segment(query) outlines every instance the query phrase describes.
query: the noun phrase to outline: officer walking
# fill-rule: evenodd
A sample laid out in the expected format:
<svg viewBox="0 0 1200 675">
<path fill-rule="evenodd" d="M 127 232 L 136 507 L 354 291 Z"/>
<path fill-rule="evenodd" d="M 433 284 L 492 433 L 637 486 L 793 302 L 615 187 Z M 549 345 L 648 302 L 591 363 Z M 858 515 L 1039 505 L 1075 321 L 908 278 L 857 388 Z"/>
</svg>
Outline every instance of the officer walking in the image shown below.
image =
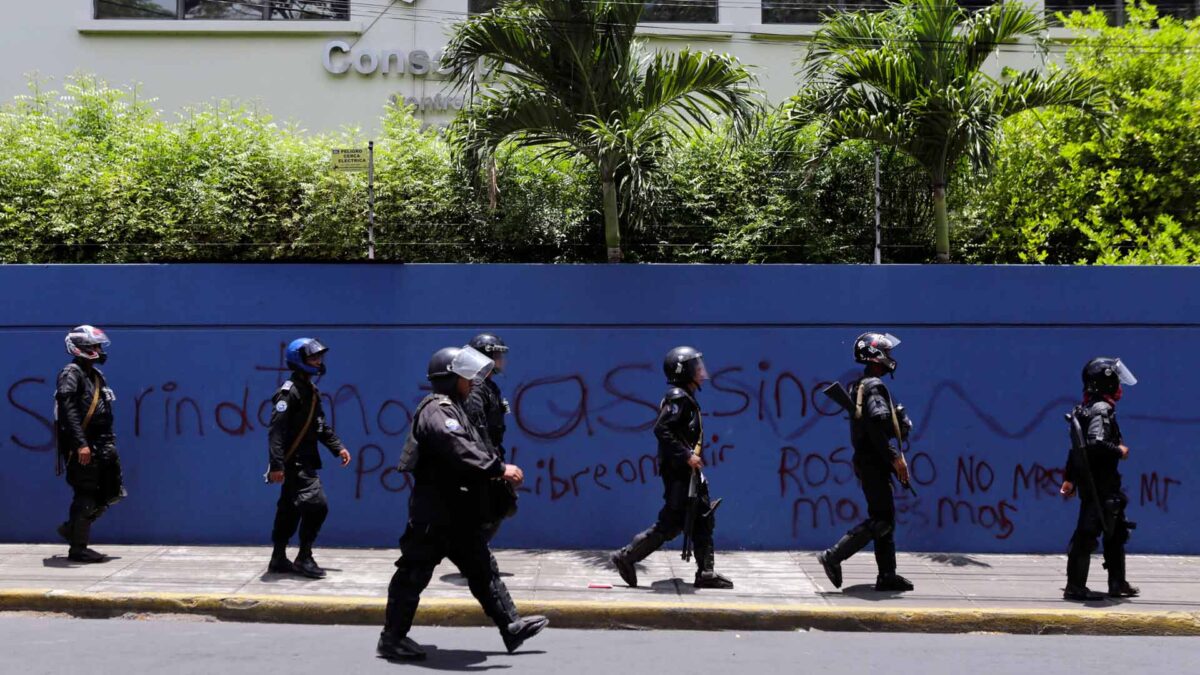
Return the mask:
<svg viewBox="0 0 1200 675">
<path fill-rule="evenodd" d="M 691 537 L 698 569 L 694 581 L 695 588 L 732 589 L 733 581 L 715 571 L 715 555 L 713 543 L 714 511 L 719 502 L 710 502 L 707 482 L 699 472 L 704 464 L 699 452 L 703 437 L 701 411 L 695 396 L 708 376 L 701 353 L 692 347 L 680 346 L 669 351 L 664 360 L 664 373 L 670 386 L 660 404 L 659 414 L 654 429 L 658 444 L 659 469 L 664 489 L 664 504 L 655 523 L 648 529 L 636 535 L 628 545 L 611 555 L 610 560 L 625 583 L 632 588 L 638 585 L 636 565 L 668 541 L 680 535 L 688 524 L 688 508 L 694 506 L 693 499 L 702 505 L 692 524 L 692 531 L 684 534 Z"/>
<path fill-rule="evenodd" d="M 909 482 L 909 472 L 901 444 L 912 424 L 901 406 L 895 405 L 889 391 L 880 378 L 885 374 L 894 374 L 897 364 L 890 352 L 901 343 L 899 339 L 887 333 L 867 332 L 857 338 L 854 347 L 855 361 L 865 366 L 863 375 L 849 387 L 851 412 L 850 427 L 854 469 L 867 502 L 868 517 L 849 531 L 832 547 L 817 555 L 831 583 L 839 589 L 843 583 L 841 563 L 873 541 L 878 574 L 875 586 L 876 591 L 911 591 L 914 587 L 910 581 L 896 573 L 896 555 L 894 538 L 895 514 L 891 476 L 894 472 L 905 487 Z"/>
<path fill-rule="evenodd" d="M 107 559 L 104 555 L 88 547 L 92 524 L 111 506 L 126 496 L 114 435 L 112 406 L 115 396 L 99 367 L 107 361 L 106 349 L 111 343 L 104 331 L 89 325 L 81 325 L 71 330 L 65 339 L 66 351 L 74 358 L 58 374 L 56 386 L 56 424 L 59 467 L 65 462 L 66 479 L 74 493 L 67 520 L 56 531 L 69 545 L 68 559 L 79 563 L 97 563 Z"/>
<path fill-rule="evenodd" d="M 438 563 L 448 557 L 467 580 L 470 591 L 499 630 L 507 651 L 511 653 L 546 627 L 548 620 L 542 616 L 520 617 L 503 581 L 486 539 L 485 524 L 494 519 L 487 496 L 489 481 L 499 478 L 518 486 L 524 478 L 520 468 L 503 462 L 471 422 L 462 405 L 470 393 L 474 381 L 489 374 L 493 362 L 473 348 L 448 348 L 440 349 L 431 358 L 426 373 L 434 391 L 418 405 L 398 469 L 413 474 L 406 530 L 400 540 L 401 555 L 389 586 L 385 624 L 377 645 L 377 655 L 389 659 L 425 659 L 425 650 L 408 636 L 423 591 L 427 586 Z"/>
<path fill-rule="evenodd" d="M 1066 498 L 1079 493 L 1080 507 L 1077 525 L 1069 544 L 1065 599 L 1079 601 L 1102 599 L 1103 595 L 1090 591 L 1086 586 L 1091 555 L 1097 547 L 1097 538 L 1102 536 L 1104 563 L 1108 573 L 1108 596 L 1113 597 L 1136 597 L 1140 591 L 1126 580 L 1125 544 L 1135 524 L 1126 520 L 1125 509 L 1128 501 L 1122 490 L 1118 463 L 1130 455 L 1116 418 L 1116 405 L 1123 395 L 1122 385 L 1134 385 L 1138 381 L 1119 358 L 1098 357 L 1088 362 L 1082 372 L 1084 391 L 1082 403 L 1074 409 L 1069 417 L 1072 427 L 1072 451 L 1068 457 L 1061 492 Z"/>
<path fill-rule="evenodd" d="M 477 378 L 463 406 L 473 425 L 479 430 L 481 438 L 489 443 L 502 462 L 507 462 L 507 453 L 503 443 L 506 429 L 505 416 L 510 413 L 509 403 L 503 396 L 494 376 L 504 370 L 509 349 L 499 337 L 489 333 L 483 333 L 476 336 L 469 342 L 469 346 L 492 360 L 494 365 L 491 371 L 484 377 Z M 493 539 L 503 519 L 516 514 L 516 490 L 505 481 L 493 481 L 491 485 L 492 498 L 495 503 L 494 513 L 496 521 L 485 525 L 488 540 Z"/>
<path fill-rule="evenodd" d="M 313 559 L 312 547 L 328 514 L 327 500 L 317 473 L 322 467 L 318 441 L 340 460 L 343 468 L 351 462 L 351 456 L 326 420 L 320 394 L 311 377 L 325 374 L 324 355 L 329 349 L 314 338 L 301 338 L 290 342 L 284 359 L 292 370 L 290 379 L 285 382 L 272 398 L 273 410 L 269 425 L 269 465 L 267 478 L 270 483 L 282 483 L 272 534 L 274 549 L 268 570 L 274 573 L 297 574 L 316 579 L 325 577 L 326 573 Z M 299 526 L 299 551 L 294 563 L 287 559 L 286 547 Z"/>
</svg>

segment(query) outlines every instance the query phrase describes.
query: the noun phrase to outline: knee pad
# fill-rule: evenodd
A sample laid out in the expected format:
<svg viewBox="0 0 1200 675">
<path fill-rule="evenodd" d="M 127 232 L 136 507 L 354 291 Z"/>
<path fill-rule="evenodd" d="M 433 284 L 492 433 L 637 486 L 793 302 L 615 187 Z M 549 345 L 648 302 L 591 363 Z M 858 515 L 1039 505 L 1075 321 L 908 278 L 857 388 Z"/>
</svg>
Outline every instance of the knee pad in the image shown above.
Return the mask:
<svg viewBox="0 0 1200 675">
<path fill-rule="evenodd" d="M 871 519 L 866 524 L 873 537 L 877 539 L 890 536 L 894 531 L 894 522 L 890 521 Z"/>
</svg>

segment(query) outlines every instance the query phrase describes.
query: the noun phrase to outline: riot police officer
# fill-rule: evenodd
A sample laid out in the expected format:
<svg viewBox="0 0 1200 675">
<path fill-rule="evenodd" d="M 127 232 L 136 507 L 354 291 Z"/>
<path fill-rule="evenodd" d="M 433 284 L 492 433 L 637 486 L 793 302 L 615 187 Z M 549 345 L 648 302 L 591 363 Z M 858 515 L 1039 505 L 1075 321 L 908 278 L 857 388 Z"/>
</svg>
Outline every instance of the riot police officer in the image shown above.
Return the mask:
<svg viewBox="0 0 1200 675">
<path fill-rule="evenodd" d="M 506 461 L 507 455 L 503 442 L 506 429 L 505 417 L 510 411 L 509 404 L 503 395 L 493 376 L 504 371 L 509 349 L 499 337 L 489 333 L 483 333 L 476 336 L 469 342 L 469 346 L 483 354 L 493 361 L 494 367 L 488 375 L 473 386 L 470 394 L 464 403 L 464 407 L 473 422 L 483 433 L 484 440 L 488 441 L 499 455 L 501 461 Z"/>
<path fill-rule="evenodd" d="M 873 541 L 878 574 L 875 586 L 876 591 L 909 591 L 914 589 L 910 581 L 896 573 L 896 555 L 894 538 L 895 509 L 891 476 L 895 473 L 902 485 L 908 486 L 909 473 L 901 444 L 912 424 L 902 407 L 895 404 L 881 377 L 886 374 L 893 375 L 898 364 L 890 353 L 901 343 L 899 339 L 887 333 L 867 332 L 856 338 L 854 346 L 854 361 L 864 365 L 863 375 L 849 388 L 850 427 L 854 469 L 867 502 L 868 517 L 850 530 L 832 547 L 818 554 L 818 559 L 831 583 L 839 589 L 843 583 L 841 563 Z"/>
<path fill-rule="evenodd" d="M 282 483 L 272 534 L 274 548 L 268 571 L 276 573 L 298 574 L 315 579 L 325 578 L 326 573 L 313 558 L 312 547 L 328 514 L 327 499 L 317 472 L 323 467 L 317 442 L 324 445 L 346 467 L 352 457 L 326 420 L 320 393 L 311 378 L 325 374 L 324 355 L 329 349 L 314 338 L 299 338 L 291 342 L 286 349 L 285 359 L 292 372 L 272 398 L 273 410 L 269 425 L 269 464 L 267 478 L 270 483 Z M 287 559 L 286 547 L 299 527 L 299 551 L 294 563 Z"/>
<path fill-rule="evenodd" d="M 1104 564 L 1108 574 L 1108 595 L 1112 597 L 1136 597 L 1140 591 L 1126 581 L 1126 564 L 1124 547 L 1134 524 L 1126 520 L 1125 509 L 1128 501 L 1122 491 L 1118 463 L 1130 455 L 1116 418 L 1116 404 L 1122 397 L 1124 385 L 1134 385 L 1138 381 L 1119 358 L 1097 357 L 1088 362 L 1082 372 L 1084 391 L 1082 403 L 1073 410 L 1069 418 L 1073 428 L 1072 451 L 1068 457 L 1061 492 L 1066 497 L 1079 493 L 1080 507 L 1077 525 L 1069 545 L 1065 599 L 1079 601 L 1095 600 L 1104 597 L 1087 589 L 1091 554 L 1097 549 L 1097 538 L 1102 536 Z"/>
<path fill-rule="evenodd" d="M 507 453 L 503 444 L 506 428 L 505 417 L 509 412 L 509 405 L 493 376 L 504 371 L 509 349 L 499 337 L 489 333 L 483 333 L 476 336 L 469 342 L 469 346 L 483 354 L 493 361 L 493 368 L 486 376 L 477 378 L 463 406 L 473 425 L 479 430 L 481 438 L 491 446 L 502 462 L 507 461 Z M 489 542 L 495 536 L 503 519 L 515 515 L 517 499 L 515 488 L 503 481 L 493 481 L 492 493 L 495 506 L 493 510 L 495 521 L 485 526 Z"/>
<path fill-rule="evenodd" d="M 668 541 L 683 533 L 691 537 L 698 569 L 694 581 L 695 588 L 731 589 L 733 582 L 715 571 L 715 555 L 713 543 L 714 512 L 719 502 L 710 502 L 707 482 L 700 472 L 703 462 L 699 451 L 703 437 L 701 411 L 695 396 L 708 376 L 701 353 L 692 347 L 681 346 L 668 351 L 663 367 L 669 387 L 661 403 L 654 430 L 658 443 L 659 470 L 664 489 L 664 504 L 655 523 L 648 529 L 636 535 L 629 544 L 610 556 L 610 561 L 628 586 L 638 586 L 636 565 Z M 692 524 L 688 522 L 688 510 L 698 505 Z M 683 532 L 689 523 L 692 532 Z"/>
<path fill-rule="evenodd" d="M 92 524 L 111 506 L 126 496 L 115 440 L 112 405 L 115 395 L 98 367 L 107 361 L 106 349 L 112 344 L 103 331 L 90 325 L 81 325 L 71 330 L 65 339 L 66 351 L 74 358 L 58 374 L 56 386 L 56 425 L 59 468 L 65 463 L 66 480 L 74 492 L 67 521 L 58 526 L 57 532 L 69 545 L 68 559 L 81 563 L 103 562 L 105 556 L 88 547 Z"/>
<path fill-rule="evenodd" d="M 434 391 L 418 405 L 398 469 L 412 474 L 413 486 L 410 495 L 407 527 L 400 541 L 401 554 L 389 586 L 385 624 L 377 645 L 377 655 L 389 659 L 424 659 L 425 650 L 408 636 L 423 591 L 427 586 L 438 563 L 448 557 L 467 580 L 470 591 L 498 629 L 509 653 L 545 628 L 549 621 L 543 616 L 520 617 L 503 581 L 486 539 L 485 525 L 495 517 L 489 512 L 488 483 L 498 478 L 518 486 L 524 478 L 520 467 L 504 463 L 471 422 L 462 405 L 477 378 L 486 377 L 492 367 L 492 361 L 470 347 L 437 350 L 428 364 L 427 375 Z"/>
</svg>

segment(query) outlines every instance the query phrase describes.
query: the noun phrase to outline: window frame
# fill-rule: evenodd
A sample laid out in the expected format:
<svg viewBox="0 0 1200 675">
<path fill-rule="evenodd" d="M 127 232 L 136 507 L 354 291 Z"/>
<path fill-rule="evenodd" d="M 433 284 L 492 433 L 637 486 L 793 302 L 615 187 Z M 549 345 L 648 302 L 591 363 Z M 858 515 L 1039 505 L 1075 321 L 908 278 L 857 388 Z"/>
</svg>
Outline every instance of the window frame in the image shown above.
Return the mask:
<svg viewBox="0 0 1200 675">
<path fill-rule="evenodd" d="M 186 0 L 175 0 L 175 17 L 171 18 L 163 17 L 100 17 L 100 8 L 102 4 L 112 4 L 117 1 L 107 2 L 101 0 L 92 0 L 92 20 L 97 21 L 122 20 L 137 21 L 252 21 L 297 22 L 310 20 L 331 21 L 350 21 L 353 17 L 352 12 L 353 0 L 344 0 L 346 12 L 344 18 L 324 17 L 305 19 L 296 19 L 274 18 L 271 14 L 273 0 L 250 0 L 251 4 L 262 3 L 262 17 L 257 19 L 252 18 L 242 19 L 187 19 L 186 14 Z"/>
<path fill-rule="evenodd" d="M 706 0 L 712 3 L 713 18 L 711 20 L 699 21 L 688 19 L 643 19 L 638 25 L 662 25 L 673 26 L 680 25 L 707 26 L 720 25 L 722 0 Z M 468 0 L 467 16 L 475 16 L 492 10 L 473 9 L 472 5 L 485 0 Z M 680 0 L 668 0 L 677 4 Z M 494 3 L 501 0 L 493 0 Z"/>
</svg>

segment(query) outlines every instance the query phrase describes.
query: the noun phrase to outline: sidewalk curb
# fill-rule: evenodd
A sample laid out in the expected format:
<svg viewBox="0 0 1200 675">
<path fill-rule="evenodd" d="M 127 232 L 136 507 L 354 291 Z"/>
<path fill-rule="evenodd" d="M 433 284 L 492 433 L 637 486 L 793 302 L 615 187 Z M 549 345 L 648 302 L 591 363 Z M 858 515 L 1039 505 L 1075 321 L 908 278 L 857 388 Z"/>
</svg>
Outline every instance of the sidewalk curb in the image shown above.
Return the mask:
<svg viewBox="0 0 1200 675">
<path fill-rule="evenodd" d="M 854 608 L 824 606 L 715 603 L 559 601 L 518 601 L 522 614 L 545 614 L 555 627 L 601 629 L 748 630 L 801 630 L 948 633 L 988 632 L 1022 634 L 1200 636 L 1200 612 L 1116 611 L 1105 609 L 1065 609 Z M 383 625 L 385 598 L 278 595 L 238 595 L 154 593 L 95 593 L 32 589 L 0 590 L 0 611 L 60 612 L 83 617 L 112 617 L 129 613 L 206 615 L 225 621 L 319 624 Z M 416 619 L 417 625 L 490 626 L 474 599 L 431 598 L 422 600 Z"/>
</svg>

